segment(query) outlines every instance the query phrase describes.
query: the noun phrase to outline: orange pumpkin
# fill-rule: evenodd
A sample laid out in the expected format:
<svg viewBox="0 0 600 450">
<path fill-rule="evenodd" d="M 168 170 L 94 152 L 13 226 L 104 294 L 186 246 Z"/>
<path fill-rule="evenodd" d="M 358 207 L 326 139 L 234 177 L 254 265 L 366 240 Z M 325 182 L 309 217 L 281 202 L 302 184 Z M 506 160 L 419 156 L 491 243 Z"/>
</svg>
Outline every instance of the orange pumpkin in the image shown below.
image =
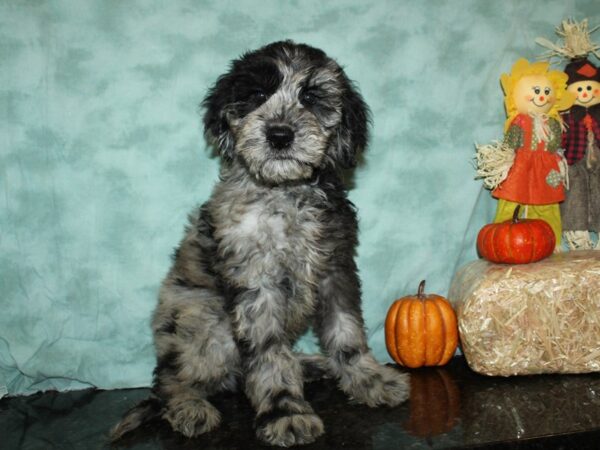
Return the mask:
<svg viewBox="0 0 600 450">
<path fill-rule="evenodd" d="M 480 231 L 477 238 L 477 248 L 480 255 L 485 259 L 494 263 L 517 264 L 526 264 L 535 262 L 550 256 L 555 249 L 556 239 L 553 231 L 550 225 L 542 219 L 519 219 L 520 204 L 515 208 L 512 220 L 499 223 L 486 224 Z"/>
<path fill-rule="evenodd" d="M 454 354 L 458 344 L 458 331 L 456 315 L 448 300 L 441 296 L 433 294 L 428 296 L 424 294 L 425 280 L 420 283 L 417 296 L 406 296 L 395 301 L 389 309 L 385 323 L 385 337 L 387 350 L 390 355 L 398 364 L 411 368 L 426 366 L 440 366 L 446 364 Z"/>
</svg>

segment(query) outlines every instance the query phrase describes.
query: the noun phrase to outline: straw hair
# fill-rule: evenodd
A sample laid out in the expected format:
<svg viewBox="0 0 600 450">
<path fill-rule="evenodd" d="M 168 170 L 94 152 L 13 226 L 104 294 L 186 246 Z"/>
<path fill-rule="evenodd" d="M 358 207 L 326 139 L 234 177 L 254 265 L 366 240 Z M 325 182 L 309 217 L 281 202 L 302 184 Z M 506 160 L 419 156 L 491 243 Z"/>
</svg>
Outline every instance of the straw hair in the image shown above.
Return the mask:
<svg viewBox="0 0 600 450">
<path fill-rule="evenodd" d="M 593 32 L 597 30 L 600 26 L 595 27 L 591 30 L 588 29 L 588 21 L 586 18 L 579 23 L 572 19 L 562 20 L 560 27 L 559 25 L 556 29 L 556 34 L 563 39 L 563 46 L 552 42 L 545 38 L 539 37 L 535 40 L 538 44 L 550 50 L 540 57 L 546 59 L 555 57 L 572 60 L 576 59 L 585 58 L 591 53 L 600 59 L 600 45 L 593 43 L 590 36 Z"/>
<path fill-rule="evenodd" d="M 562 119 L 559 112 L 570 108 L 574 102 L 576 97 L 571 93 L 566 91 L 568 77 L 564 72 L 553 70 L 549 70 L 549 62 L 542 61 L 533 63 L 529 63 L 526 59 L 521 58 L 513 65 L 510 74 L 501 74 L 501 83 L 505 96 L 505 107 L 507 115 L 507 119 L 505 123 L 505 133 L 514 119 L 519 113 L 517 109 L 513 94 L 518 81 L 524 77 L 534 75 L 541 75 L 547 77 L 551 84 L 555 94 L 556 100 L 546 115 L 555 119 L 562 125 Z"/>
</svg>

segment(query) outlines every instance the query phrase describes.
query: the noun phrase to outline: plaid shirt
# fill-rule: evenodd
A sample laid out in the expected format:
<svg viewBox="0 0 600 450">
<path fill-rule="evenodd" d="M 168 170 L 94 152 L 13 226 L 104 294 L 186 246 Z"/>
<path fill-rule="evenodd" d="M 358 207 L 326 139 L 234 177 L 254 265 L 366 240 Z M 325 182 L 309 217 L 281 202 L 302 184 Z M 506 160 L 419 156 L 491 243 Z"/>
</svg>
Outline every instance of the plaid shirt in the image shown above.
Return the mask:
<svg viewBox="0 0 600 450">
<path fill-rule="evenodd" d="M 569 165 L 573 165 L 585 156 L 587 145 L 587 128 L 585 122 L 586 113 L 590 115 L 589 121 L 596 140 L 600 145 L 600 103 L 588 109 L 576 105 L 563 115 L 563 120 L 568 130 L 562 135 L 562 146 L 565 150 L 565 156 Z"/>
</svg>

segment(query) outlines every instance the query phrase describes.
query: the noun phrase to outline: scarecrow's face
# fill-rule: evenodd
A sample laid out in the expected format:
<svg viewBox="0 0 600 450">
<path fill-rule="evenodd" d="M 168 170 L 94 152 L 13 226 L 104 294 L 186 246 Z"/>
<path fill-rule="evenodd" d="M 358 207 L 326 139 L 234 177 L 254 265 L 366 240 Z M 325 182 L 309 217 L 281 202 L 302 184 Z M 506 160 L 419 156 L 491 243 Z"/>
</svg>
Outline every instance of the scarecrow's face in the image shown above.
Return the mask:
<svg viewBox="0 0 600 450">
<path fill-rule="evenodd" d="M 529 75 L 523 77 L 516 83 L 513 94 L 516 107 L 519 113 L 526 114 L 543 114 L 548 112 L 556 101 L 554 89 L 550 80 L 545 75 Z"/>
<path fill-rule="evenodd" d="M 590 107 L 600 103 L 600 82 L 596 81 L 579 81 L 569 85 L 566 90 L 577 96 L 575 104 L 585 107 Z"/>
</svg>

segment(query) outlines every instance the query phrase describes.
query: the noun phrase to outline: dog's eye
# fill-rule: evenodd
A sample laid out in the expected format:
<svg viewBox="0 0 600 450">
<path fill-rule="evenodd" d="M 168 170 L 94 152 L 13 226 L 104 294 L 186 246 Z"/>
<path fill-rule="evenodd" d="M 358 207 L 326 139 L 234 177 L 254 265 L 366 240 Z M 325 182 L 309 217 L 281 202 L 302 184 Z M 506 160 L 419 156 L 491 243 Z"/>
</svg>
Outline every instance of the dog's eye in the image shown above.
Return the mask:
<svg viewBox="0 0 600 450">
<path fill-rule="evenodd" d="M 249 95 L 248 100 L 253 102 L 262 103 L 267 100 L 267 96 L 265 92 L 261 90 L 256 90 Z"/>
<path fill-rule="evenodd" d="M 317 103 L 318 99 L 319 99 L 317 95 L 313 92 L 309 91 L 305 91 L 301 93 L 300 98 L 301 103 L 307 106 L 311 106 Z"/>
</svg>

